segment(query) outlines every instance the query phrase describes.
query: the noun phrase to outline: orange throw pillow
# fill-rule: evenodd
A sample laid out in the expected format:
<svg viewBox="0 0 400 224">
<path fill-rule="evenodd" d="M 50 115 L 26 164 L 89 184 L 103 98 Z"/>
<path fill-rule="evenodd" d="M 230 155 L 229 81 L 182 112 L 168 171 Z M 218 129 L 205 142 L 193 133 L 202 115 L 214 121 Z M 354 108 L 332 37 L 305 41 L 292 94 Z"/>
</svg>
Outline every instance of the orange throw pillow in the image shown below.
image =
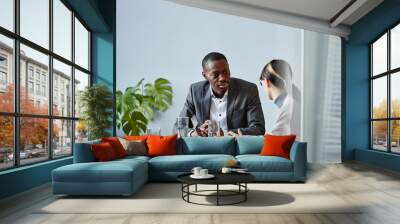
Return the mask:
<svg viewBox="0 0 400 224">
<path fill-rule="evenodd" d="M 126 135 L 123 137 L 127 140 L 131 141 L 135 141 L 139 140 L 142 141 L 146 141 L 148 137 L 147 135 L 139 136 L 130 136 Z"/>
<path fill-rule="evenodd" d="M 177 135 L 169 136 L 160 136 L 152 135 L 147 137 L 148 155 L 152 157 L 156 156 L 167 155 L 175 155 L 176 153 L 176 145 Z"/>
<path fill-rule="evenodd" d="M 103 162 L 104 161 L 109 161 L 117 158 L 117 155 L 116 157 L 115 152 L 111 144 L 107 142 L 103 142 L 98 144 L 93 144 L 91 145 L 91 149 L 97 161 Z"/>
<path fill-rule="evenodd" d="M 277 136 L 266 134 L 264 137 L 264 142 L 263 147 L 260 153 L 260 155 L 265 156 L 278 156 L 283 157 L 287 159 L 290 159 L 290 149 L 296 138 L 296 135 Z"/>
<path fill-rule="evenodd" d="M 114 150 L 115 154 L 117 157 L 118 158 L 125 157 L 126 155 L 126 151 L 121 143 L 117 137 L 104 137 L 100 140 L 103 142 L 109 142 Z"/>
</svg>

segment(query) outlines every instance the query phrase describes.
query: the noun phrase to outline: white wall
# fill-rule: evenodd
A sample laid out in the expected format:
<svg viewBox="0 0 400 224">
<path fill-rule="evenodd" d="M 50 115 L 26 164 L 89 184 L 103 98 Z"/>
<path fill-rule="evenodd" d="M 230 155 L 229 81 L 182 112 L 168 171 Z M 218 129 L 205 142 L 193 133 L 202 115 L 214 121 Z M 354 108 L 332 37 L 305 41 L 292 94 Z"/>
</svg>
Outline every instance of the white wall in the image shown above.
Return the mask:
<svg viewBox="0 0 400 224">
<path fill-rule="evenodd" d="M 201 71 L 201 60 L 208 53 L 212 51 L 219 51 L 226 55 L 230 64 L 232 76 L 244 79 L 258 84 L 259 75 L 263 66 L 272 59 L 283 59 L 289 62 L 293 71 L 293 81 L 298 91 L 294 91 L 297 101 L 294 108 L 295 132 L 300 139 L 308 142 L 308 156 L 310 162 L 340 162 L 341 148 L 340 140 L 341 136 L 340 115 L 341 101 L 340 97 L 341 91 L 341 43 L 340 38 L 332 36 L 240 17 L 184 6 L 161 0 L 117 0 L 117 90 L 123 90 L 129 86 L 134 86 L 142 77 L 151 82 L 159 76 L 171 80 L 174 91 L 173 106 L 165 112 L 157 116 L 150 126 L 155 127 L 161 127 L 163 134 L 171 134 L 172 126 L 182 107 L 190 84 L 197 81 L 202 80 Z M 276 106 L 267 99 L 260 86 L 258 86 L 266 123 L 267 131 L 271 129 L 275 120 Z"/>
<path fill-rule="evenodd" d="M 172 107 L 154 120 L 150 126 L 161 127 L 164 134 L 170 133 L 174 122 L 180 111 L 191 83 L 202 80 L 201 71 L 201 60 L 208 53 L 212 51 L 219 51 L 227 56 L 230 66 L 232 76 L 244 79 L 258 84 L 259 74 L 263 66 L 272 59 L 278 58 L 287 60 L 293 68 L 295 85 L 300 82 L 301 56 L 301 30 L 297 29 L 239 17 L 202 10 L 159 0 L 117 0 L 117 89 L 122 90 L 133 85 L 142 78 L 152 81 L 160 76 L 171 80 L 174 90 L 174 98 Z M 259 85 L 260 96 L 268 130 L 272 127 L 275 118 L 276 106 L 267 100 Z"/>
</svg>

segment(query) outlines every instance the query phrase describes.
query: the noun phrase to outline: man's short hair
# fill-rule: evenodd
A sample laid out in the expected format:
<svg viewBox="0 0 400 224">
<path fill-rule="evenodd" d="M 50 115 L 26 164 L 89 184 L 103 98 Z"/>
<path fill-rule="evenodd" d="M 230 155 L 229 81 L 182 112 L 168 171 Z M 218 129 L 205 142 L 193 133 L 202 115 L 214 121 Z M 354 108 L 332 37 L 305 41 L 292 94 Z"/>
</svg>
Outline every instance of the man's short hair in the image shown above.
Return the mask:
<svg viewBox="0 0 400 224">
<path fill-rule="evenodd" d="M 226 57 L 222 54 L 218 52 L 213 52 L 209 53 L 204 57 L 202 61 L 202 64 L 203 70 L 207 64 L 208 63 L 214 61 L 220 60 L 222 59 L 226 61 L 227 63 L 227 61 Z"/>
</svg>

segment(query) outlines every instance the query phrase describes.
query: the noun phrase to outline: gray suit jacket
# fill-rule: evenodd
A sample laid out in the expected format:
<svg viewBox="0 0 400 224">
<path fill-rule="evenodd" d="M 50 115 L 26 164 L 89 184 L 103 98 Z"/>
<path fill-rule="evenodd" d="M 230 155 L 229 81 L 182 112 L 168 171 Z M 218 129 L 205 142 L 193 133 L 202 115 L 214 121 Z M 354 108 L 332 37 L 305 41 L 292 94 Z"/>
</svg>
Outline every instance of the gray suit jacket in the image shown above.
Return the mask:
<svg viewBox="0 0 400 224">
<path fill-rule="evenodd" d="M 236 78 L 231 78 L 231 80 L 228 94 L 227 111 L 227 123 L 228 129 L 236 132 L 239 127 L 244 135 L 264 135 L 265 131 L 265 124 L 264 117 L 260 101 L 257 87 L 255 84 Z M 186 101 L 182 110 L 179 116 L 187 116 L 190 120 L 194 115 L 199 125 L 203 124 L 206 120 L 210 119 L 211 95 L 209 81 L 201 81 L 191 85 Z M 192 129 L 193 127 L 191 120 L 189 125 Z"/>
</svg>

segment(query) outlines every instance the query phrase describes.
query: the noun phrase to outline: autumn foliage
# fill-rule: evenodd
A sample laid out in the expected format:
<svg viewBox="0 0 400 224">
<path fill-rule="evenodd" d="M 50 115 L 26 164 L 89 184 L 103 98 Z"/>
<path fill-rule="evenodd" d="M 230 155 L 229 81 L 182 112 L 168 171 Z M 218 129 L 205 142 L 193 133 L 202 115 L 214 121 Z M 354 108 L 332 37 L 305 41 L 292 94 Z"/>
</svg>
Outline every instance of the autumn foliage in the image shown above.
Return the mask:
<svg viewBox="0 0 400 224">
<path fill-rule="evenodd" d="M 48 137 L 48 119 L 46 118 L 20 117 L 20 148 L 24 149 L 26 145 L 35 145 L 40 144 L 44 145 L 47 141 Z M 20 110 L 22 114 L 48 115 L 48 108 L 47 104 L 34 105 L 24 87 L 20 87 Z M 0 116 L 0 148 L 13 148 L 13 116 Z M 5 112 L 13 112 L 14 102 L 13 89 L 13 85 L 9 85 L 4 93 L 0 93 L 0 111 Z M 55 124 L 53 127 L 53 138 L 57 138 L 59 134 L 59 128 Z M 58 111 L 56 111 L 57 115 Z"/>
<path fill-rule="evenodd" d="M 386 139 L 387 133 L 387 121 L 376 121 L 374 122 L 373 123 L 373 131 L 374 139 Z M 387 118 L 387 101 L 386 100 L 382 101 L 381 101 L 379 105 L 373 108 L 373 118 Z M 391 126 L 392 132 L 392 142 L 395 142 L 399 140 L 400 136 L 400 122 L 398 121 L 392 121 Z M 396 99 L 394 99 L 391 104 L 392 110 L 391 117 L 396 117 L 396 118 L 400 117 L 400 100 Z"/>
</svg>

